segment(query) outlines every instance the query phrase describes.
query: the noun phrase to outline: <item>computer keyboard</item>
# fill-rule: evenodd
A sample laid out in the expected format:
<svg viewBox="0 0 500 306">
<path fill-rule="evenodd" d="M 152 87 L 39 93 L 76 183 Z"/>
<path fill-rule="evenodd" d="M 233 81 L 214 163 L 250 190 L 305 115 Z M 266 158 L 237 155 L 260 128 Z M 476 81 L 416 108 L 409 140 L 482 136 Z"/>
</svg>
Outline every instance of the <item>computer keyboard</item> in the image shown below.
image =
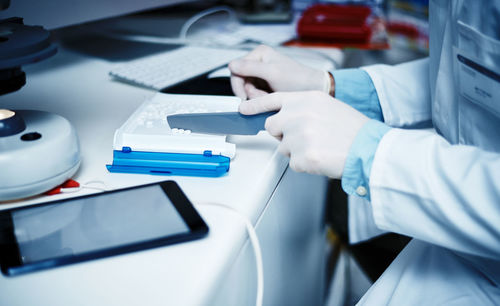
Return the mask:
<svg viewBox="0 0 500 306">
<path fill-rule="evenodd" d="M 118 65 L 111 70 L 109 74 L 119 80 L 145 87 L 160 90 L 208 72 L 227 64 L 232 60 L 244 56 L 248 51 L 243 50 L 211 48 L 205 47 L 186 46 L 174 50 L 141 58 Z"/>
</svg>

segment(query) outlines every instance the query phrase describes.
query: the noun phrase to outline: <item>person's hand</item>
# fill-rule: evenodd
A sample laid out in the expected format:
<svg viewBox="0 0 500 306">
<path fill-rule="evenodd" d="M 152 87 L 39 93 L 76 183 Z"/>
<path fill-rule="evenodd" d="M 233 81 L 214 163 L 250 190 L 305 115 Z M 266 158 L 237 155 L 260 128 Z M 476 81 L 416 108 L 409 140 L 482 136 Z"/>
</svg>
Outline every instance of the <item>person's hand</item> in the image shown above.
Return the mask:
<svg viewBox="0 0 500 306">
<path fill-rule="evenodd" d="M 301 64 L 265 45 L 262 45 L 256 48 L 243 58 L 232 61 L 229 65 L 231 73 L 231 84 L 234 94 L 244 100 L 264 95 L 270 92 L 281 91 L 299 91 L 312 90 L 329 91 L 330 79 L 327 72 L 312 68 Z"/>
<path fill-rule="evenodd" d="M 273 93 L 250 100 L 242 102 L 239 107 L 241 114 L 250 115 L 268 111 L 279 110 L 277 114 L 267 118 L 265 126 L 267 131 L 273 136 L 281 140 L 279 147 L 280 152 L 290 157 L 290 166 L 294 171 L 325 175 L 332 178 L 341 178 L 346 158 L 356 135 L 369 118 L 348 105 L 322 92 L 314 91 L 306 92 L 289 92 Z"/>
</svg>

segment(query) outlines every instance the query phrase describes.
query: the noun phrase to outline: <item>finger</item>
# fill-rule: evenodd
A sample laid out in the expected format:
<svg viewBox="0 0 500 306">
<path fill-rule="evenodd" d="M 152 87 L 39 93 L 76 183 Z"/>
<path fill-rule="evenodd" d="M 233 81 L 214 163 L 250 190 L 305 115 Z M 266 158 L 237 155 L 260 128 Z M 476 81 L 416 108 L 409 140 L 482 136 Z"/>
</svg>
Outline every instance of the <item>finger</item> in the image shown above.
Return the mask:
<svg viewBox="0 0 500 306">
<path fill-rule="evenodd" d="M 291 169 L 297 172 L 305 172 L 305 169 L 298 159 L 293 155 L 291 153 L 290 158 L 289 165 Z"/>
<path fill-rule="evenodd" d="M 283 93 L 274 93 L 263 96 L 251 100 L 243 101 L 239 106 L 239 110 L 241 114 L 247 115 L 251 115 L 271 111 L 277 111 L 281 109 Z"/>
<path fill-rule="evenodd" d="M 283 124 L 283 115 L 279 113 L 278 114 L 271 116 L 267 118 L 265 124 L 265 128 L 268 132 L 271 135 L 279 139 L 280 138 L 284 139 Z M 286 139 L 285 139 L 284 143 L 287 143 Z M 288 149 L 291 145 L 287 145 Z"/>
<path fill-rule="evenodd" d="M 245 88 L 245 82 L 244 78 L 238 76 L 232 75 L 231 74 L 230 81 L 233 92 L 235 95 L 243 100 L 246 100 L 248 96 L 247 96 Z"/>
<path fill-rule="evenodd" d="M 235 60 L 231 62 L 228 66 L 232 74 L 243 77 L 255 77 L 267 80 L 272 73 L 273 70 L 272 65 L 256 60 L 238 59 L 240 60 Z"/>
<path fill-rule="evenodd" d="M 278 147 L 278 151 L 282 154 L 289 157 L 290 158 L 289 163 L 290 168 L 295 171 L 298 172 L 303 172 L 303 168 L 299 163 L 299 159 L 297 158 L 297 154 L 296 150 L 293 149 L 294 140 L 291 140 L 290 137 L 285 135 L 283 139 Z"/>
<path fill-rule="evenodd" d="M 250 83 L 245 83 L 244 90 L 245 88 L 245 92 L 249 99 L 253 99 L 269 94 L 266 91 L 256 88 L 254 84 Z"/>
<path fill-rule="evenodd" d="M 272 53 L 276 52 L 274 49 L 266 45 L 260 45 L 257 47 L 245 56 L 244 55 L 243 59 L 254 60 L 265 62 L 269 58 Z"/>
<path fill-rule="evenodd" d="M 279 145 L 278 148 L 278 152 L 283 155 L 289 157 L 290 157 L 290 152 L 289 148 L 286 143 L 282 141 Z"/>
</svg>

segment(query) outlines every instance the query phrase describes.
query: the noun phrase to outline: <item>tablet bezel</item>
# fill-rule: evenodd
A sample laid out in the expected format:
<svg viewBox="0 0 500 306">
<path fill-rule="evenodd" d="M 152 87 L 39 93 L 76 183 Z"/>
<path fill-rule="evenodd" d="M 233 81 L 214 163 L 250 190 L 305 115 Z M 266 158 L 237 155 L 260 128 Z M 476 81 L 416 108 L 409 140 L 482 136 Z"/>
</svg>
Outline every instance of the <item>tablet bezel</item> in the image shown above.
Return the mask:
<svg viewBox="0 0 500 306">
<path fill-rule="evenodd" d="M 126 188 L 59 200 L 10 209 L 0 211 L 0 265 L 2 273 L 7 276 L 12 276 L 44 269 L 53 268 L 70 264 L 108 257 L 143 250 L 154 248 L 201 238 L 209 232 L 208 227 L 189 200 L 180 188 L 175 181 L 168 180 L 162 182 L 130 187 Z M 107 194 L 152 186 L 153 185 L 159 185 L 178 213 L 189 229 L 189 232 L 176 234 L 152 239 L 83 253 L 75 255 L 71 255 L 42 260 L 29 263 L 22 263 L 19 247 L 15 237 L 12 216 L 13 212 L 32 208 L 57 204 L 64 205 L 71 205 L 72 200 L 78 200 L 86 198 L 97 197 Z"/>
</svg>

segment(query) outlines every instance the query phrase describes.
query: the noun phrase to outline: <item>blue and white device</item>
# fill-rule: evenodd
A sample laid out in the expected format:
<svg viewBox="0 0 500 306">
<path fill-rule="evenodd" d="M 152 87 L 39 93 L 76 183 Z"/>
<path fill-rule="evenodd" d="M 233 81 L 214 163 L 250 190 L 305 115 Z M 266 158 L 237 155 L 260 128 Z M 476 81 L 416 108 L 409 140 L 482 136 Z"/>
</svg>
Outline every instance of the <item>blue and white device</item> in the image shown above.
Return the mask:
<svg viewBox="0 0 500 306">
<path fill-rule="evenodd" d="M 189 130 L 171 128 L 167 120 L 168 115 L 183 113 L 225 112 L 237 110 L 240 99 L 235 97 L 222 96 L 180 95 L 158 93 L 151 99 L 144 102 L 115 133 L 113 147 L 113 163 L 106 168 L 111 172 L 148 174 L 159 175 L 179 175 L 213 177 L 223 175 L 229 171 L 230 159 L 235 156 L 235 145 L 227 142 L 225 135 L 210 135 L 194 133 Z"/>
</svg>

